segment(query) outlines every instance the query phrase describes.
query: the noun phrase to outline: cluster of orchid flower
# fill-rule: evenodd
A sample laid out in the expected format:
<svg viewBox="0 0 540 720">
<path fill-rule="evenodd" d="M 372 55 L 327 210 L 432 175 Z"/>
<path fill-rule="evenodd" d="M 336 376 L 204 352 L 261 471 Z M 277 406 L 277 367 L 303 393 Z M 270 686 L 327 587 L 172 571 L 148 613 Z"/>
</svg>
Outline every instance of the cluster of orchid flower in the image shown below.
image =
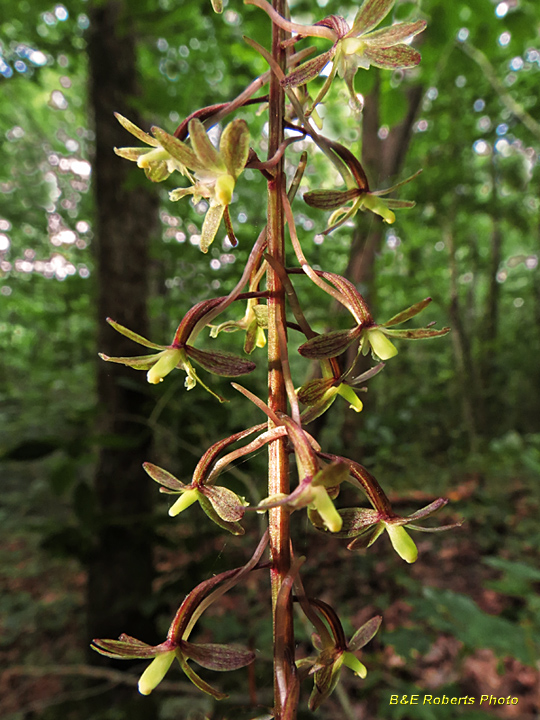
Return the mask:
<svg viewBox="0 0 540 720">
<path fill-rule="evenodd" d="M 395 551 L 409 564 L 415 561 L 419 551 L 406 529 L 434 532 L 448 529 L 458 524 L 427 528 L 415 524 L 443 507 L 447 501 L 441 498 L 405 518 L 397 515 L 376 479 L 363 466 L 344 457 L 326 453 L 304 427 L 328 409 L 340 394 L 357 413 L 364 407 L 356 388 L 376 374 L 398 351 L 392 340 L 433 338 L 447 334 L 450 328 L 395 329 L 425 309 L 432 299 L 425 298 L 383 323 L 376 323 L 364 299 L 352 282 L 337 274 L 312 268 L 305 257 L 296 234 L 291 205 L 300 181 L 301 169 L 282 198 L 285 220 L 299 267 L 287 269 L 269 254 L 265 229 L 256 240 L 240 280 L 229 295 L 197 303 L 182 319 L 170 345 L 155 344 L 108 318 L 114 329 L 155 353 L 132 357 L 100 357 L 147 372 L 148 383 L 159 383 L 174 370 L 183 370 L 188 391 L 199 384 L 220 401 L 225 400 L 201 380 L 192 363 L 215 375 L 234 378 L 253 371 L 254 361 L 229 353 L 197 348 L 195 342 L 206 327 L 214 338 L 221 332 L 244 331 L 244 351 L 249 355 L 266 344 L 269 292 L 259 288 L 270 265 L 281 280 L 295 321 L 286 324 L 306 336 L 298 353 L 320 364 L 320 377 L 307 381 L 295 391 L 287 358 L 286 327 L 277 328 L 290 413 L 277 413 L 241 385 L 232 385 L 267 415 L 267 422 L 245 429 L 212 445 L 200 460 L 188 485 L 155 464 L 145 463 L 143 467 L 164 493 L 179 496 L 168 511 L 174 517 L 198 502 L 205 514 L 222 529 L 236 535 L 244 534 L 243 520 L 250 511 L 263 512 L 282 506 L 292 513 L 304 508 L 315 530 L 349 540 L 349 550 L 368 549 L 385 530 Z M 173 135 L 155 127 L 149 135 L 118 114 L 118 121 L 147 147 L 115 149 L 117 154 L 138 164 L 152 181 L 159 183 L 178 171 L 190 185 L 170 191 L 173 202 L 191 194 L 194 203 L 208 202 L 201 233 L 200 250 L 207 252 L 224 219 L 230 242 L 237 244 L 229 211 L 238 179 L 246 166 L 260 170 L 269 180 L 287 145 L 308 135 L 340 171 L 346 190 L 313 190 L 304 194 L 304 202 L 313 207 L 332 211 L 325 233 L 332 232 L 361 210 L 372 211 L 389 224 L 395 221 L 394 209 L 414 206 L 414 202 L 380 198 L 403 184 L 372 192 L 360 161 L 344 146 L 319 134 L 311 120 L 337 74 L 345 80 L 355 106 L 354 77 L 359 68 L 411 68 L 420 62 L 419 54 L 405 42 L 423 30 L 426 22 L 398 23 L 376 30 L 395 4 L 393 0 L 365 0 L 351 26 L 335 15 L 307 27 L 280 16 L 265 0 L 245 0 L 265 11 L 275 25 L 294 35 L 282 44 L 290 50 L 288 75 L 253 40 L 271 67 L 233 102 L 201 109 L 184 121 Z M 271 564 L 261 561 L 267 542 L 266 534 L 246 566 L 217 575 L 197 586 L 182 603 L 163 643 L 154 647 L 123 634 L 119 640 L 94 639 L 93 649 L 109 657 L 152 659 L 138 683 L 141 694 L 152 692 L 176 658 L 189 679 L 200 689 L 218 699 L 226 697 L 196 674 L 187 661 L 218 671 L 240 668 L 254 661 L 255 653 L 235 646 L 195 644 L 188 640 L 196 622 L 209 606 L 251 572 Z M 283 692 L 282 718 L 295 717 L 292 709 L 301 678 L 312 675 L 315 685 L 308 705 L 315 711 L 336 687 L 343 664 L 364 678 L 367 670 L 356 654 L 376 634 L 382 618 L 373 617 L 347 642 L 337 614 L 327 603 L 307 596 L 298 575 L 303 558 L 295 559 L 277 597 L 277 617 L 293 597 L 315 629 L 314 645 L 319 654 L 298 660 L 288 658 L 291 683 Z M 218 481 L 232 462 L 279 438 L 286 438 L 290 454 L 294 456 L 299 480 L 290 493 L 270 496 L 253 506 Z M 206 131 L 238 108 L 263 98 L 252 97 L 269 79 L 272 71 L 278 77 L 289 101 L 285 122 L 299 134 L 286 140 L 274 158 L 262 163 L 251 146 L 248 126 L 244 119 L 234 119 L 224 128 L 216 148 Z M 353 328 L 319 334 L 313 331 L 302 312 L 291 278 L 298 273 L 306 275 L 352 315 Z M 353 485 L 372 507 L 335 508 L 342 483 Z M 304 60 L 313 50 L 293 52 L 289 48 L 309 36 L 329 39 L 332 48 L 312 59 Z M 243 318 L 214 324 L 214 320 L 238 300 L 248 302 Z M 305 88 L 331 61 L 332 68 L 314 102 Z M 355 377 L 358 355 L 371 353 L 377 365 Z M 345 370 L 339 357 L 355 344 L 358 353 Z M 256 437 L 240 447 L 230 448 L 251 435 Z M 223 9 L 220 0 L 212 0 L 215 11 Z"/>
<path fill-rule="evenodd" d="M 430 303 L 429 297 L 379 325 L 375 323 L 365 302 L 352 283 L 338 275 L 320 271 L 319 275 L 339 292 L 343 305 L 349 309 L 356 323 L 352 329 L 321 334 L 308 333 L 311 337 L 298 349 L 304 357 L 319 360 L 323 377 L 307 382 L 297 390 L 296 397 L 305 407 L 298 420 L 286 415 L 277 416 L 262 401 L 240 385 L 232 385 L 256 404 L 270 418 L 271 428 L 264 423 L 236 433 L 212 445 L 198 463 L 190 484 L 185 484 L 166 470 L 147 462 L 143 467 L 150 477 L 160 485 L 162 492 L 179 496 L 169 509 L 170 516 L 176 516 L 197 502 L 209 518 L 224 530 L 236 535 L 245 534 L 241 521 L 248 511 L 264 512 L 274 507 L 285 506 L 292 512 L 305 508 L 310 521 L 316 530 L 351 540 L 349 550 L 369 548 L 385 530 L 397 554 L 410 564 L 416 560 L 418 551 L 406 528 L 426 532 L 437 532 L 455 527 L 460 523 L 431 528 L 417 526 L 417 522 L 442 508 L 448 502 L 441 498 L 406 518 L 397 515 L 376 479 L 362 466 L 346 458 L 325 453 L 303 426 L 329 408 L 339 394 L 358 412 L 363 409 L 361 401 L 353 388 L 381 370 L 385 361 L 397 354 L 397 350 L 390 338 L 429 338 L 447 334 L 448 328 L 436 330 L 431 327 L 398 331 L 392 327 L 413 317 Z M 192 360 L 213 374 L 233 378 L 251 372 L 256 365 L 251 361 L 228 353 L 196 349 L 192 343 L 201 328 L 210 323 L 217 310 L 230 304 L 231 296 L 200 302 L 190 310 L 179 325 L 171 345 L 156 345 L 109 319 L 110 324 L 118 331 L 141 345 L 159 351 L 151 355 L 112 358 L 102 354 L 103 359 L 146 371 L 149 383 L 158 383 L 176 368 L 185 371 L 187 390 L 198 383 L 218 399 L 224 400 L 202 381 L 191 364 Z M 187 598 L 172 624 L 166 641 L 154 648 L 124 635 L 118 640 L 94 640 L 94 650 L 115 658 L 154 658 L 139 682 L 140 691 L 146 695 L 158 684 L 176 657 L 185 673 L 195 685 L 218 699 L 224 696 L 201 679 L 187 664 L 188 658 L 213 670 L 233 670 L 252 662 L 255 656 L 246 650 L 213 645 L 195 646 L 178 630 Z M 217 481 L 231 464 L 281 436 L 288 437 L 298 472 L 298 485 L 289 495 L 268 497 L 254 506 Z M 309 706 L 315 710 L 336 686 L 341 666 L 345 663 L 363 677 L 366 670 L 353 653 L 374 636 L 381 618 L 371 621 L 354 636 L 366 641 L 344 645 L 334 611 L 321 601 L 306 599 L 301 606 L 311 620 L 322 615 L 331 628 L 321 632 L 324 622 L 319 618 L 320 656 L 299 661 L 298 668 L 310 669 L 316 682 Z M 371 353 L 379 362 L 373 369 L 354 379 L 350 377 L 354 364 L 346 372 L 340 371 L 337 357 L 357 341 L 359 353 Z M 343 482 L 351 484 L 364 495 L 372 506 L 337 509 L 334 504 Z M 257 323 L 252 304 L 266 297 L 264 292 L 253 291 L 246 293 L 234 292 L 234 300 L 248 300 L 246 317 Z M 208 580 L 191 593 L 198 604 L 215 585 Z M 254 440 L 221 456 L 232 445 L 257 432 Z M 250 336 L 250 325 L 243 319 L 236 324 Z M 226 589 L 232 587 L 230 574 L 223 573 Z M 237 571 L 235 583 L 246 574 Z M 262 332 L 265 322 L 256 328 Z M 193 599 L 192 609 L 199 607 Z"/>
</svg>

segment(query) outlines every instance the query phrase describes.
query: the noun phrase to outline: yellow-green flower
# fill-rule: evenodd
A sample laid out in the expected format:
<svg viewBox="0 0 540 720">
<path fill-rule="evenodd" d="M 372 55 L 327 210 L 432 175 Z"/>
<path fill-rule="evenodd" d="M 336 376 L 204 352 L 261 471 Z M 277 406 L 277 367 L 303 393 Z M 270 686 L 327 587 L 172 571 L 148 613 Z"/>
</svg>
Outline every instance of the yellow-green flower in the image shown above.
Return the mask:
<svg viewBox="0 0 540 720">
<path fill-rule="evenodd" d="M 294 88 L 305 84 L 318 76 L 323 69 L 329 62 L 333 62 L 332 69 L 316 99 L 313 108 L 321 101 L 328 91 L 336 73 L 345 80 L 350 92 L 352 102 L 359 107 L 353 84 L 354 76 L 359 68 L 367 69 L 371 66 L 392 70 L 412 68 L 419 64 L 421 57 L 406 41 L 423 31 L 427 25 L 424 20 L 397 23 L 379 30 L 375 29 L 385 18 L 394 6 L 395 0 L 365 0 L 358 12 L 351 28 L 343 17 L 332 15 L 312 25 L 300 25 L 280 16 L 266 0 L 246 0 L 246 4 L 253 4 L 264 10 L 276 25 L 290 32 L 298 34 L 288 44 L 304 37 L 321 37 L 330 40 L 333 44 L 329 50 L 307 61 L 291 72 L 282 83 L 285 88 Z"/>
<path fill-rule="evenodd" d="M 374 191 L 370 191 L 367 177 L 358 160 L 353 164 L 352 159 L 352 154 L 347 154 L 349 162 L 348 166 L 357 185 L 346 190 L 316 190 L 305 193 L 303 199 L 309 206 L 320 209 L 333 211 L 328 220 L 327 228 L 321 234 L 326 235 L 354 217 L 358 211 L 369 211 L 379 216 L 388 224 L 392 224 L 396 221 L 394 209 L 403 209 L 415 207 L 415 202 L 390 198 L 382 200 L 382 197 L 393 192 L 416 177 L 420 171 L 400 182 L 386 189 Z M 332 143 L 332 148 L 340 155 L 338 143 Z"/>
<path fill-rule="evenodd" d="M 197 688 L 219 700 L 226 698 L 226 694 L 218 690 L 200 677 L 187 662 L 191 660 L 208 669 L 222 672 L 235 670 L 244 667 L 255 660 L 255 652 L 236 646 L 211 643 L 191 643 L 189 638 L 195 624 L 203 611 L 232 587 L 248 573 L 255 569 L 267 543 L 267 534 L 259 544 L 251 560 L 244 566 L 218 574 L 201 583 L 187 595 L 178 610 L 169 628 L 166 640 L 158 645 L 152 646 L 125 634 L 120 635 L 119 640 L 107 639 L 94 639 L 91 646 L 93 650 L 105 656 L 115 659 L 146 659 L 151 661 L 141 676 L 138 685 L 141 694 L 146 695 L 150 694 L 162 680 L 176 658 L 181 668 L 188 678 Z M 226 582 L 225 588 L 217 586 Z"/>
<path fill-rule="evenodd" d="M 308 358 L 321 360 L 336 357 L 346 351 L 354 342 L 359 341 L 359 352 L 366 354 L 370 351 L 375 358 L 384 361 L 393 357 L 397 354 L 397 350 L 390 338 L 415 339 L 427 339 L 446 335 L 450 330 L 449 326 L 437 331 L 429 327 L 405 330 L 393 329 L 393 326 L 407 321 L 423 310 L 431 302 L 431 298 L 427 298 L 413 305 L 399 313 L 383 324 L 376 324 L 370 314 L 365 308 L 365 301 L 352 286 L 349 290 L 349 300 L 355 300 L 351 293 L 358 295 L 352 306 L 358 324 L 350 330 L 335 331 L 316 336 L 299 347 L 299 353 Z M 325 277 L 331 277 L 331 273 L 325 273 Z"/>
<path fill-rule="evenodd" d="M 244 516 L 246 503 L 235 493 L 227 488 L 213 484 L 209 485 L 194 480 L 190 485 L 184 484 L 169 472 L 149 462 L 145 462 L 142 466 L 152 479 L 162 486 L 159 491 L 169 494 L 180 495 L 169 509 L 169 515 L 173 517 L 181 513 L 195 503 L 198 502 L 208 517 L 220 527 L 235 535 L 244 535 L 244 530 L 239 521 Z"/>
<path fill-rule="evenodd" d="M 218 150 L 209 140 L 203 123 L 197 118 L 193 118 L 188 125 L 191 147 L 155 126 L 152 131 L 160 145 L 181 165 L 191 171 L 185 173 L 192 183 L 189 187 L 173 190 L 170 194 L 170 199 L 176 201 L 190 194 L 195 205 L 202 199 L 208 200 L 208 207 L 201 232 L 200 248 L 203 252 L 207 252 L 216 235 L 224 215 L 229 222 L 228 207 L 231 203 L 236 182 L 246 165 L 249 154 L 249 130 L 246 122 L 242 119 L 234 119 L 222 132 Z"/>
<path fill-rule="evenodd" d="M 167 179 L 175 170 L 185 175 L 186 169 L 181 163 L 162 147 L 156 139 L 139 128 L 126 118 L 115 112 L 115 116 L 122 126 L 139 140 L 150 147 L 151 149 L 136 147 L 114 148 L 115 153 L 121 157 L 137 163 L 138 167 L 142 168 L 149 179 L 154 182 L 161 182 Z"/>
<path fill-rule="evenodd" d="M 186 374 L 185 385 L 187 390 L 191 390 L 198 384 L 223 403 L 223 398 L 210 389 L 200 378 L 192 365 L 191 360 L 199 364 L 206 370 L 214 374 L 225 377 L 235 377 L 251 372 L 255 367 L 254 363 L 229 353 L 203 351 L 176 337 L 172 344 L 168 346 L 155 344 L 111 319 L 107 317 L 107 322 L 120 333 L 141 345 L 159 351 L 148 355 L 129 357 L 111 357 L 102 353 L 98 354 L 103 360 L 120 364 L 139 370 L 147 371 L 147 379 L 149 383 L 156 384 L 160 382 L 171 372 L 175 369 L 182 369 Z"/>
<path fill-rule="evenodd" d="M 354 538 L 348 545 L 349 550 L 356 550 L 368 548 L 386 531 L 394 549 L 400 557 L 408 563 L 414 563 L 418 556 L 418 549 L 406 529 L 424 532 L 437 532 L 449 530 L 460 526 L 461 522 L 443 526 L 429 528 L 417 525 L 416 522 L 433 514 L 446 505 L 448 500 L 440 498 L 429 505 L 406 517 L 398 516 L 389 509 L 383 510 L 360 508 L 346 508 L 339 511 L 342 519 L 342 527 L 336 537 L 347 538 Z"/>
<path fill-rule="evenodd" d="M 356 377 L 350 377 L 357 360 L 355 360 L 350 368 L 344 372 L 340 372 L 338 364 L 334 359 L 320 359 L 323 377 L 310 380 L 297 390 L 298 399 L 308 407 L 302 414 L 302 421 L 306 424 L 323 414 L 331 406 L 338 395 L 344 398 L 349 404 L 349 408 L 357 412 L 362 412 L 363 404 L 357 393 L 367 389 L 357 387 L 383 370 L 384 364 L 380 363 L 364 373 Z"/>
<path fill-rule="evenodd" d="M 337 494 L 336 488 L 345 480 L 348 474 L 346 465 L 340 462 L 327 465 L 313 475 L 306 473 L 303 469 L 297 453 L 296 457 L 301 477 L 298 486 L 288 495 L 271 496 L 265 499 L 254 509 L 258 511 L 264 511 L 274 507 L 285 506 L 293 510 L 308 507 L 308 514 L 311 520 L 315 511 L 318 520 L 324 528 L 333 533 L 340 532 L 342 525 L 342 519 L 338 511 L 334 506 L 333 499 Z"/>
<path fill-rule="evenodd" d="M 356 653 L 373 639 L 379 628 L 382 620 L 380 616 L 373 617 L 355 632 L 351 640 L 347 642 L 343 628 L 337 614 L 330 605 L 318 599 L 310 598 L 304 598 L 302 608 L 319 633 L 312 635 L 313 644 L 318 651 L 318 655 L 300 660 L 297 664 L 299 671 L 305 675 L 307 670 L 314 679 L 314 686 L 309 701 L 309 709 L 315 711 L 333 692 L 340 680 L 341 669 L 344 665 L 350 668 L 358 677 L 364 679 L 367 675 L 367 670 L 365 666 L 358 658 Z"/>
<path fill-rule="evenodd" d="M 244 352 L 251 354 L 255 348 L 263 348 L 266 344 L 266 339 L 265 330 L 268 326 L 268 310 L 267 305 L 259 304 L 258 298 L 250 298 L 247 302 L 246 312 L 243 318 L 237 321 L 226 321 L 216 326 L 211 326 L 211 337 L 217 337 L 220 332 L 233 332 L 241 330 L 246 333 L 244 345 Z"/>
</svg>

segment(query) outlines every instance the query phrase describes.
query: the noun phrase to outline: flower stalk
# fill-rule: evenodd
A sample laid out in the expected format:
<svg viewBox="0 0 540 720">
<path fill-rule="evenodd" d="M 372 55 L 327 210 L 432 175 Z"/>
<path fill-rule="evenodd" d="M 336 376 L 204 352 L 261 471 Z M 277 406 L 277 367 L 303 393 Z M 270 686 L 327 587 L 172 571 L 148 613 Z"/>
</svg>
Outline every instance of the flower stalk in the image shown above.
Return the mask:
<svg viewBox="0 0 540 720">
<path fill-rule="evenodd" d="M 286 507 L 281 506 L 269 510 L 269 525 L 270 551 L 272 559 L 271 577 L 274 645 L 274 717 L 279 718 L 286 699 L 280 689 L 280 679 L 285 674 L 285 685 L 289 684 L 290 668 L 285 656 L 294 657 L 294 643 L 292 605 L 290 598 L 281 614 L 279 627 L 277 621 L 277 601 L 280 589 L 290 570 L 291 563 L 290 548 L 290 512 Z M 286 328 L 285 303 L 285 292 L 278 274 L 270 263 L 267 271 L 268 305 L 268 406 L 275 413 L 287 411 L 287 395 L 280 350 L 279 327 Z M 283 157 L 275 166 L 274 176 L 268 183 L 267 254 L 277 263 L 285 265 L 284 214 L 282 195 L 286 190 Z M 269 135 L 268 158 L 273 158 L 284 141 L 285 94 L 277 76 L 272 73 L 269 90 Z M 285 438 L 281 437 L 269 444 L 268 491 L 269 496 L 289 493 L 289 461 Z M 278 25 L 272 23 L 272 58 L 282 70 L 286 70 L 286 50 L 281 46 L 286 34 Z M 286 12 L 286 0 L 273 0 L 274 10 L 281 15 Z M 269 428 L 274 426 L 269 419 Z"/>
<path fill-rule="evenodd" d="M 381 199 L 417 175 L 384 190 L 372 190 L 360 161 L 346 146 L 323 135 L 323 123 L 318 123 L 316 108 L 338 76 L 343 78 L 359 111 L 353 83 L 357 70 L 373 66 L 390 69 L 415 67 L 421 57 L 407 42 L 425 28 L 425 21 L 387 24 L 396 0 L 363 0 L 351 28 L 344 19 L 333 15 L 306 26 L 291 22 L 286 0 L 244 0 L 267 14 L 271 25 L 271 50 L 246 37 L 246 41 L 270 67 L 232 101 L 198 108 L 182 121 L 173 134 L 155 126 L 149 134 L 118 114 L 120 124 L 146 147 L 119 148 L 116 154 L 139 165 L 151 182 L 163 182 L 173 176 L 183 183 L 168 195 L 173 202 L 189 195 L 204 213 L 199 249 L 204 253 L 226 233 L 233 248 L 237 243 L 232 212 L 238 180 L 243 171 L 260 172 L 267 182 L 267 224 L 251 235 L 252 248 L 239 280 L 227 296 L 198 301 L 182 317 L 170 344 L 158 344 L 109 319 L 113 329 L 152 352 L 131 357 L 101 356 L 103 360 L 146 371 L 149 384 L 156 385 L 182 370 L 187 390 L 206 390 L 219 401 L 226 400 L 205 384 L 194 364 L 213 375 L 232 378 L 251 373 L 262 348 L 267 347 L 267 391 L 262 397 L 234 382 L 232 386 L 266 415 L 265 422 L 238 431 L 212 444 L 201 457 L 189 479 L 180 479 L 162 467 L 146 461 L 142 467 L 163 493 L 174 496 L 168 514 L 179 522 L 201 511 L 223 531 L 242 537 L 254 513 L 268 512 L 268 527 L 247 565 L 205 579 L 181 602 L 163 643 L 152 646 L 123 633 L 118 640 L 96 638 L 93 648 L 107 657 L 149 660 L 138 686 L 144 696 L 155 690 L 176 657 L 183 672 L 200 690 L 219 700 L 227 696 L 198 675 L 189 663 L 220 672 L 245 667 L 256 659 L 253 650 L 233 645 L 191 642 L 190 633 L 207 608 L 255 569 L 270 568 L 273 630 L 273 706 L 266 717 L 276 720 L 296 720 L 302 681 L 314 680 L 308 707 L 315 712 L 336 688 L 344 665 L 363 680 L 368 669 L 357 655 L 376 633 L 382 620 L 377 615 L 366 623 L 347 641 L 340 618 L 328 602 L 306 595 L 299 575 L 305 558 L 295 557 L 290 532 L 291 515 L 297 511 L 330 540 L 348 539 L 348 550 L 364 552 L 386 531 L 390 545 L 407 564 L 415 561 L 419 552 L 407 531 L 438 532 L 457 527 L 459 523 L 429 528 L 415 523 L 447 505 L 443 497 L 406 517 L 396 514 L 379 482 L 359 463 L 324 450 L 305 426 L 328 411 L 339 394 L 356 413 L 363 410 L 359 385 L 377 375 L 398 351 L 392 340 L 439 338 L 450 328 L 433 329 L 434 320 L 421 328 L 393 328 L 410 320 L 431 303 L 429 296 L 378 324 L 365 300 L 349 279 L 311 264 L 309 249 L 297 227 L 293 205 L 309 156 L 303 151 L 288 189 L 283 160 L 291 144 L 306 139 L 316 152 L 321 151 L 341 175 L 345 189 L 319 188 L 303 193 L 303 202 L 319 210 L 332 211 L 325 234 L 339 229 L 359 211 L 371 211 L 390 224 L 396 220 L 393 209 L 414 207 L 410 200 Z M 345 308 L 353 318 L 352 328 L 317 331 L 311 328 L 293 284 L 298 273 Z M 268 446 L 268 497 L 246 481 L 251 498 L 242 497 L 227 486 L 226 473 L 236 461 Z M 260 160 L 248 117 L 236 117 L 236 111 L 258 102 L 268 103 L 268 151 L 266 160 Z M 293 601 L 315 629 L 313 655 L 298 658 L 293 625 Z M 243 356 L 226 352 L 196 344 L 209 330 L 210 338 L 241 329 L 245 335 Z M 289 363 L 289 332 L 303 334 L 298 354 L 319 370 L 317 376 L 306 371 L 298 383 L 296 363 Z M 340 492 L 347 485 L 364 496 L 372 507 L 341 507 Z M 309 36 L 331 41 L 332 48 L 313 58 L 314 47 L 295 51 L 294 45 Z M 333 67 L 313 101 L 307 87 L 330 61 Z M 237 300 L 247 301 L 243 317 L 217 319 Z M 370 354 L 377 364 L 358 375 L 357 358 Z M 342 362 L 347 349 L 356 349 L 352 363 Z M 294 453 L 295 477 L 290 481 L 289 456 Z M 286 231 L 289 259 L 297 257 L 294 268 L 286 265 Z M 211 0 L 216 13 L 224 10 L 222 0 Z M 240 240 L 249 241 L 250 225 L 246 223 Z M 267 83 L 269 95 L 253 97 Z M 268 543 L 271 561 L 261 560 Z"/>
</svg>

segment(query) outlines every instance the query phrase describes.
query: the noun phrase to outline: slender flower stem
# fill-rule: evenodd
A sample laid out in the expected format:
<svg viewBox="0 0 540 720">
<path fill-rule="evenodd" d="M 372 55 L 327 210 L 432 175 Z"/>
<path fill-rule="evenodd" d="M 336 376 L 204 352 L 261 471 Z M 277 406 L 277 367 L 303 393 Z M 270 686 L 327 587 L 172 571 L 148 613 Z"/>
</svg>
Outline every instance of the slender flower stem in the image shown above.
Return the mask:
<svg viewBox="0 0 540 720">
<path fill-rule="evenodd" d="M 324 291 L 332 296 L 335 300 L 343 305 L 354 315 L 354 310 L 346 297 L 340 292 L 332 287 L 320 277 L 321 273 L 314 270 L 309 264 L 304 254 L 297 236 L 293 213 L 287 196 L 285 194 L 282 198 L 284 211 L 291 239 L 295 253 L 304 273 L 317 285 Z"/>
<path fill-rule="evenodd" d="M 276 427 L 271 430 L 267 430 L 250 443 L 228 454 L 216 462 L 204 485 L 211 485 L 220 474 L 233 462 L 238 458 L 255 451 L 264 445 L 281 436 L 286 435 L 287 431 L 284 426 Z M 266 427 L 265 423 L 262 427 Z"/>
<path fill-rule="evenodd" d="M 294 644 L 292 603 L 289 598 L 285 612 L 281 611 L 278 624 L 276 613 L 278 595 L 282 584 L 289 573 L 291 564 L 289 510 L 282 506 L 269 510 L 270 551 L 273 563 L 271 573 L 274 645 L 274 717 L 278 720 L 286 698 L 282 678 L 285 677 L 285 689 L 290 679 L 289 662 L 294 656 Z M 281 358 L 278 326 L 286 327 L 284 288 L 278 275 L 270 264 L 267 272 L 268 300 L 268 406 L 274 413 L 287 412 L 287 397 Z M 280 264 L 284 265 L 284 217 L 282 196 L 286 191 L 283 159 L 276 166 L 274 178 L 268 182 L 268 223 L 267 228 L 268 254 Z M 269 107 L 269 138 L 268 157 L 272 159 L 284 141 L 284 116 L 285 96 L 277 76 L 273 73 L 270 82 Z M 268 486 L 269 496 L 280 493 L 289 494 L 289 461 L 285 438 L 279 438 L 269 444 L 269 465 Z M 286 66 L 286 51 L 280 46 L 286 35 L 277 25 L 272 24 L 272 57 L 283 71 Z M 274 11 L 286 16 L 286 0 L 273 0 Z M 274 427 L 270 420 L 269 427 Z"/>
</svg>

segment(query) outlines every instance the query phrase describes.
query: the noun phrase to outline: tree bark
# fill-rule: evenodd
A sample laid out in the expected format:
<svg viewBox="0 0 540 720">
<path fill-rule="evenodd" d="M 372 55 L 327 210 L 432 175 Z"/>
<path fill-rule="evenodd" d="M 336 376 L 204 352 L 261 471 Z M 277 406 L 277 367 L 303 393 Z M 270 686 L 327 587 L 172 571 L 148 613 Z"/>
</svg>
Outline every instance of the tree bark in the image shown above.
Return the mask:
<svg viewBox="0 0 540 720">
<path fill-rule="evenodd" d="M 499 209 L 498 186 L 499 180 L 492 160 L 492 227 L 490 239 L 490 251 L 488 269 L 488 290 L 482 322 L 480 326 L 480 360 L 479 364 L 481 385 L 483 392 L 483 404 L 485 409 L 482 426 L 484 433 L 488 433 L 488 425 L 492 425 L 489 430 L 493 431 L 496 427 L 496 420 L 500 415 L 500 394 L 497 385 L 497 360 L 496 347 L 498 334 L 500 297 L 501 285 L 496 277 L 501 263 L 503 235 L 501 228 L 501 219 Z"/>
<path fill-rule="evenodd" d="M 380 83 L 378 73 L 373 90 L 365 104 L 362 119 L 362 163 L 368 175 L 371 189 L 377 189 L 381 178 L 394 177 L 400 172 L 409 147 L 414 123 L 423 95 L 424 90 L 422 86 L 413 86 L 408 91 L 408 111 L 403 121 L 391 129 L 385 140 L 379 138 L 380 122 Z M 375 262 L 385 233 L 385 227 L 381 218 L 369 215 L 369 229 L 365 231 L 368 223 L 362 215 L 355 227 L 345 275 L 357 286 L 373 309 L 376 304 L 376 288 L 373 283 Z M 355 413 L 347 413 L 344 418 L 342 431 L 344 440 L 348 447 L 354 448 L 350 458 L 360 461 L 363 451 L 357 442 L 358 424 L 364 420 Z M 359 362 L 357 375 L 369 367 L 368 361 L 362 358 Z M 355 346 L 347 354 L 346 368 L 354 361 Z M 369 392 L 363 399 L 365 404 L 370 402 Z"/>
<path fill-rule="evenodd" d="M 412 86 L 408 92 L 408 111 L 403 121 L 391 129 L 385 140 L 379 138 L 380 120 L 379 106 L 380 86 L 378 74 L 373 89 L 365 104 L 362 120 L 362 161 L 370 181 L 371 189 L 377 189 L 380 180 L 396 176 L 402 168 L 411 139 L 413 126 L 423 94 L 423 86 Z M 372 282 L 375 259 L 381 245 L 384 229 L 381 218 L 373 217 L 366 235 L 366 222 L 358 222 L 355 228 L 345 276 L 360 287 L 367 300 L 373 291 Z"/>
<path fill-rule="evenodd" d="M 478 405 L 478 400 L 476 376 L 471 352 L 470 339 L 463 322 L 458 290 L 458 271 L 456 259 L 456 250 L 452 225 L 450 220 L 446 220 L 444 231 L 445 244 L 448 248 L 450 273 L 450 295 L 449 316 L 452 329 L 451 336 L 457 368 L 457 379 L 462 407 L 463 419 L 469 441 L 470 451 L 475 452 L 478 448 L 478 427 L 476 409 Z"/>
<path fill-rule="evenodd" d="M 93 8 L 88 43 L 90 74 L 90 100 L 96 136 L 93 181 L 96 204 L 96 255 L 98 334 L 98 348 L 112 356 L 138 355 L 140 349 L 107 325 L 104 319 L 109 316 L 142 335 L 147 336 L 148 244 L 157 219 L 157 196 L 143 184 L 146 179 L 132 176 L 138 170 L 113 154 L 113 147 L 130 145 L 129 137 L 112 115 L 116 110 L 139 125 L 138 116 L 130 106 L 137 90 L 135 37 L 127 19 L 127 6 L 120 1 L 98 4 Z M 143 377 L 123 366 L 99 361 L 98 369 L 98 399 L 101 413 L 99 433 L 102 438 L 95 481 L 95 491 L 100 524 L 88 570 L 87 619 L 89 637 L 115 637 L 123 631 L 152 642 L 151 624 L 144 615 L 143 605 L 150 595 L 153 572 L 150 533 L 147 525 L 152 503 L 152 487 L 141 467 L 147 456 L 151 435 L 145 423 Z"/>
</svg>

